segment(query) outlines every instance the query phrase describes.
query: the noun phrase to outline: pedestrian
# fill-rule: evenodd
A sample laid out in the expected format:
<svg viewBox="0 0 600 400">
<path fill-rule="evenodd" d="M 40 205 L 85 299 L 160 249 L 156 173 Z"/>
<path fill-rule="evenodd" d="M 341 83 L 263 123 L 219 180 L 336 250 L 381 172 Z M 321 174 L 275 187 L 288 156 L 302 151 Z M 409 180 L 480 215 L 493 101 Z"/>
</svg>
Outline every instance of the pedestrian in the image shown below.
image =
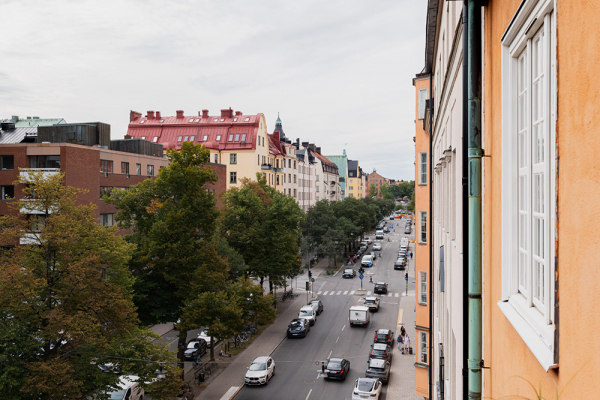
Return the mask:
<svg viewBox="0 0 600 400">
<path fill-rule="evenodd" d="M 194 396 L 191 390 L 188 389 L 187 393 L 185 395 L 185 400 L 194 400 Z"/>
<path fill-rule="evenodd" d="M 410 343 L 410 339 L 408 335 L 406 335 L 403 341 L 404 345 L 404 349 L 403 353 L 405 354 L 409 354 Z"/>
<path fill-rule="evenodd" d="M 402 344 L 402 337 L 400 334 L 397 338 L 398 348 L 398 350 L 401 350 Z"/>
<path fill-rule="evenodd" d="M 401 331 L 400 335 L 403 337 L 407 336 L 406 335 L 406 331 L 404 327 L 404 326 L 401 327 Z"/>
</svg>

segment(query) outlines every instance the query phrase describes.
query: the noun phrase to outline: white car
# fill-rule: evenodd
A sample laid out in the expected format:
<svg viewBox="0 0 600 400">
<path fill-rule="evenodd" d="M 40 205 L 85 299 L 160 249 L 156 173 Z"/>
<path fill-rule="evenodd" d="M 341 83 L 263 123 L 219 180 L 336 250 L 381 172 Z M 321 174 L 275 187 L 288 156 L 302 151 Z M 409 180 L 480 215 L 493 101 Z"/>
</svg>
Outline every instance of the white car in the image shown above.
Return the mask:
<svg viewBox="0 0 600 400">
<path fill-rule="evenodd" d="M 375 243 L 374 242 L 373 247 L 374 252 L 375 250 L 380 251 L 382 250 L 382 245 L 379 243 Z"/>
<path fill-rule="evenodd" d="M 245 377 L 245 385 L 267 385 L 270 379 L 274 376 L 275 372 L 275 362 L 271 357 L 267 356 L 262 356 L 255 359 L 249 367 Z"/>
<path fill-rule="evenodd" d="M 373 399 L 377 400 L 380 397 L 382 389 L 382 383 L 378 379 L 368 378 L 360 378 L 355 381 L 354 389 L 352 395 L 352 400 Z"/>
<path fill-rule="evenodd" d="M 212 338 L 208 335 L 208 331 L 209 330 L 205 329 L 198 334 L 198 338 L 204 339 L 206 342 L 209 349 L 211 346 L 211 340 Z M 215 345 L 219 343 L 220 341 L 221 340 L 217 339 L 216 338 Z"/>
<path fill-rule="evenodd" d="M 365 241 L 369 244 L 373 243 L 372 242 L 372 239 L 369 237 L 365 237 L 364 240 Z"/>
<path fill-rule="evenodd" d="M 361 265 L 364 267 L 369 267 L 373 265 L 373 260 L 372 256 L 368 255 L 364 255 L 361 261 Z"/>
<path fill-rule="evenodd" d="M 117 383 L 118 389 L 114 391 L 107 393 L 110 400 L 142 400 L 144 397 L 144 391 L 138 384 L 139 377 L 131 375 L 124 375 L 119 378 L 119 382 Z"/>
<path fill-rule="evenodd" d="M 313 305 L 304 305 L 300 310 L 298 317 L 299 318 L 308 320 L 311 326 L 315 324 L 317 316 L 317 313 Z"/>
</svg>

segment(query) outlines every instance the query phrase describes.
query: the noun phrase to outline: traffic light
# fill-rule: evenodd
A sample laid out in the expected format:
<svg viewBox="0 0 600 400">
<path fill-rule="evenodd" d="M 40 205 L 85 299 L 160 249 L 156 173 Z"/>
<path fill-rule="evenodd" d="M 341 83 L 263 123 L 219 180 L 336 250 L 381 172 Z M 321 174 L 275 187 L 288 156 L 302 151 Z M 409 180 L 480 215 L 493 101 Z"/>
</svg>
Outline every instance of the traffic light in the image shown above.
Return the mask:
<svg viewBox="0 0 600 400">
<path fill-rule="evenodd" d="M 312 270 L 311 272 L 309 269 L 308 274 L 309 279 L 312 278 Z"/>
<path fill-rule="evenodd" d="M 359 273 L 362 274 L 364 274 L 364 270 L 362 266 L 359 268 Z"/>
<path fill-rule="evenodd" d="M 405 273 L 405 280 L 408 281 L 408 273 Z"/>
</svg>

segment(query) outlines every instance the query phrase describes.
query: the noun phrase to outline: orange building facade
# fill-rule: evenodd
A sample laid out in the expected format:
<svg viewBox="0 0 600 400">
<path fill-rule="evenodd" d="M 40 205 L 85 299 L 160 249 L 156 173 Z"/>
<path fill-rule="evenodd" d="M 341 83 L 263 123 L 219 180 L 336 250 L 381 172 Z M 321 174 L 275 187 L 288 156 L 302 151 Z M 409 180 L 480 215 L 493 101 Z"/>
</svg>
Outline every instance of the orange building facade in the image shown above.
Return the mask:
<svg viewBox="0 0 600 400">
<path fill-rule="evenodd" d="M 596 37 L 600 29 L 600 9 L 593 1 L 549 0 L 489 0 L 483 11 L 483 145 L 485 152 L 483 171 L 483 294 L 484 398 L 505 398 L 512 395 L 534 400 L 537 391 L 547 399 L 588 399 L 600 397 L 600 357 L 600 306 L 598 255 L 598 235 L 600 216 L 593 197 L 600 187 L 600 157 L 598 97 L 600 52 Z"/>
<path fill-rule="evenodd" d="M 429 289 L 430 261 L 427 229 L 419 226 L 418 232 L 424 233 L 424 237 L 418 235 L 414 245 L 415 261 L 415 281 L 416 285 L 415 296 L 415 329 L 416 333 L 415 346 L 416 350 L 415 365 L 415 380 L 416 394 L 425 398 L 429 398 L 429 368 L 430 360 L 428 356 L 430 329 L 429 316 L 430 312 Z M 429 212 L 430 206 L 430 187 L 428 183 L 430 179 L 429 157 L 430 141 L 428 133 L 425 129 L 426 117 L 426 101 L 429 97 L 430 74 L 418 74 L 413 80 L 416 95 L 415 124 L 415 191 L 414 195 L 415 203 L 415 215 L 422 215 Z"/>
</svg>

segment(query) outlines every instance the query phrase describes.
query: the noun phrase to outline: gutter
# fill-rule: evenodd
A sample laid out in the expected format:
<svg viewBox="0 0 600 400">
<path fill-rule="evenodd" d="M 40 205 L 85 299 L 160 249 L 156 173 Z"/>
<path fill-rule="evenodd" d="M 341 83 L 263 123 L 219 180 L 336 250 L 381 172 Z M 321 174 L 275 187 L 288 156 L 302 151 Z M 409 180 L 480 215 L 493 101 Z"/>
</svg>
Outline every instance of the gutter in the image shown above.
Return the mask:
<svg viewBox="0 0 600 400">
<path fill-rule="evenodd" d="M 462 23 L 463 25 L 463 50 L 462 65 L 463 71 L 462 104 L 463 108 L 462 113 L 462 180 L 461 184 L 462 196 L 462 213 L 463 217 L 462 242 L 463 251 L 462 270 L 462 288 L 463 292 L 462 301 L 462 311 L 463 315 L 462 322 L 462 339 L 463 343 L 462 350 L 462 396 L 463 400 L 468 400 L 468 353 L 467 351 L 469 342 L 468 317 L 468 302 L 467 298 L 468 276 L 469 271 L 468 264 L 469 255 L 468 246 L 469 232 L 467 228 L 469 224 L 468 201 L 468 143 L 466 139 L 468 135 L 468 66 L 468 44 L 467 25 L 468 17 L 466 1 L 463 5 Z"/>
<path fill-rule="evenodd" d="M 433 74 L 430 70 L 429 99 L 429 115 L 430 121 L 429 126 L 430 130 L 429 137 L 429 163 L 428 167 L 429 187 L 429 195 L 430 199 L 429 204 L 428 226 L 429 232 L 429 305 L 429 338 L 428 361 L 429 399 L 433 399 L 433 384 L 432 367 L 433 345 L 434 329 L 433 306 L 433 220 L 433 135 Z"/>
</svg>

